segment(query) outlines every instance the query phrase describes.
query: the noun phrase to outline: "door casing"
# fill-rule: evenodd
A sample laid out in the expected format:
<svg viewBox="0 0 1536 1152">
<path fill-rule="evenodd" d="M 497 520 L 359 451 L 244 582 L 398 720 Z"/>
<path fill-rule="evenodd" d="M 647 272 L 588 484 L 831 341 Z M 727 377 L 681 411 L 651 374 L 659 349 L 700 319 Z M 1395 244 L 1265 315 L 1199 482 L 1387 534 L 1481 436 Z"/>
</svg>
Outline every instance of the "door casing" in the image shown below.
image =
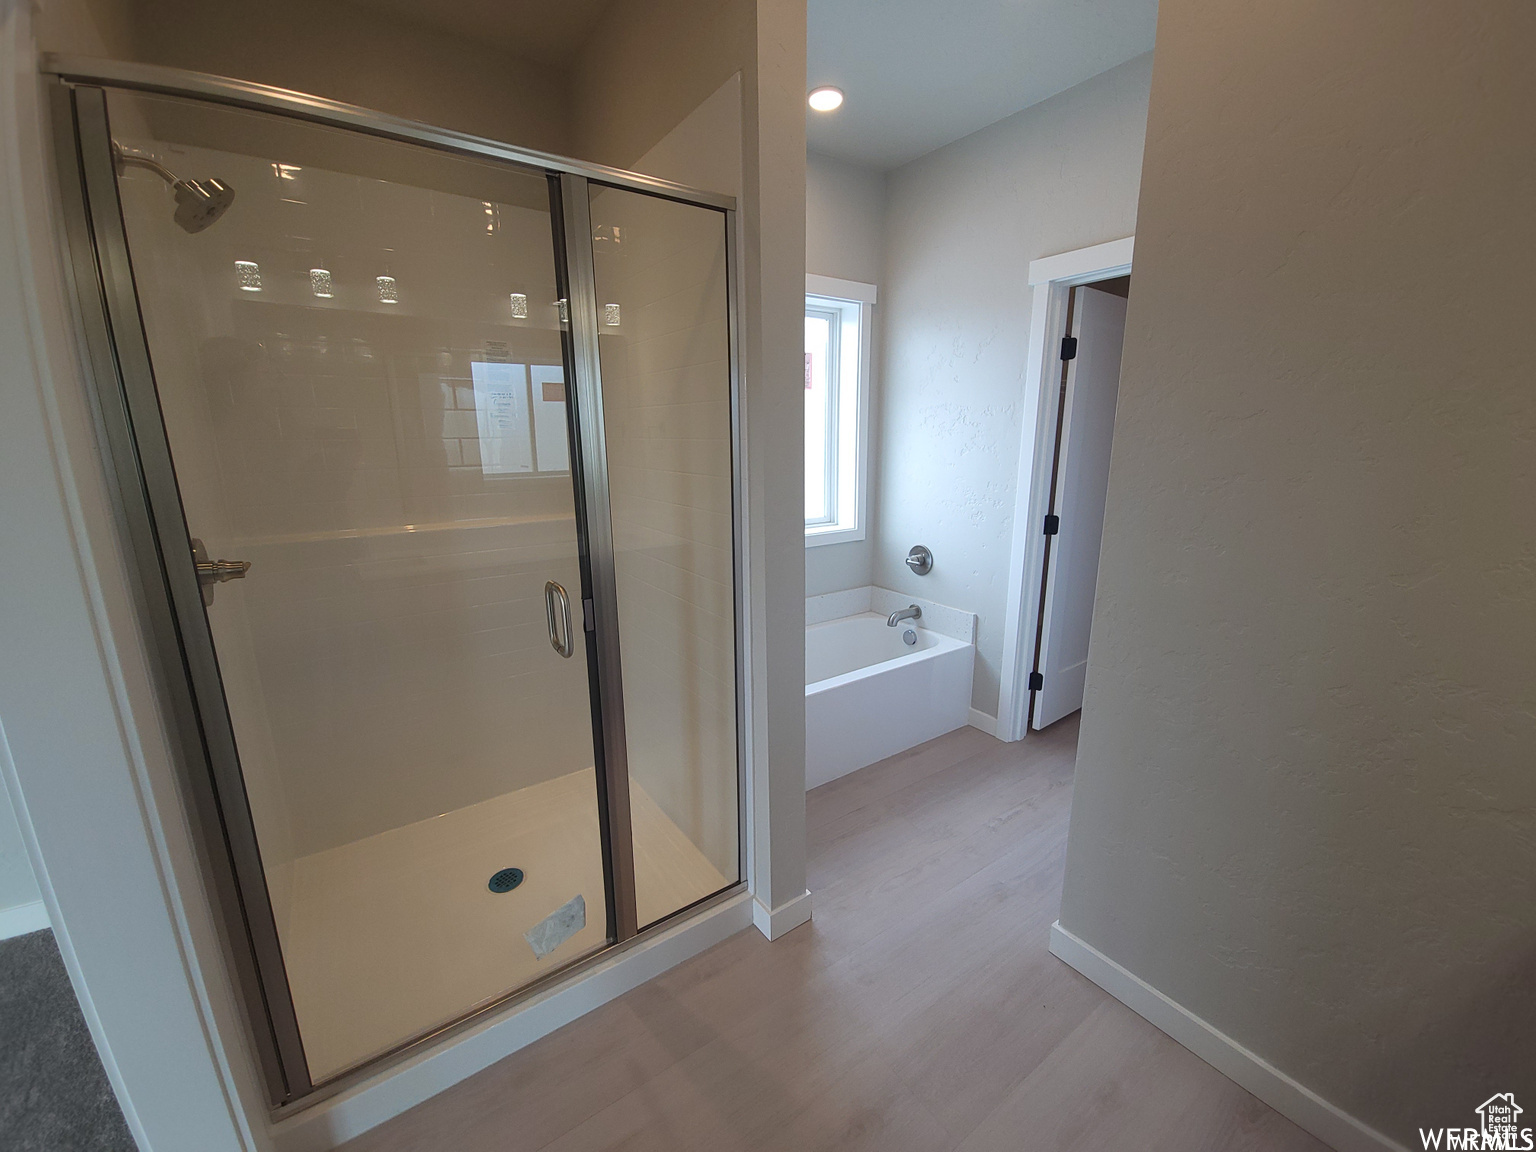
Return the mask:
<svg viewBox="0 0 1536 1152">
<path fill-rule="evenodd" d="M 1025 416 L 1015 488 L 1013 531 L 1008 572 L 996 737 L 1009 741 L 1022 739 L 1027 731 L 1032 693 L 1028 686 L 1037 644 L 1038 610 L 1046 542 L 1043 527 L 1049 504 L 1053 451 L 1060 392 L 1060 338 L 1066 334 L 1067 308 L 1072 287 L 1131 274 L 1134 236 L 1127 237 L 1030 261 L 1027 276 L 1033 292 L 1022 412 Z"/>
<path fill-rule="evenodd" d="M 1059 407 L 1050 509 L 1055 531 L 1049 535 L 1041 590 L 1035 670 L 1042 676 L 1033 690 L 1030 725 L 1039 730 L 1081 708 L 1090 628 L 1103 528 L 1103 516 L 1124 333 L 1125 300 L 1106 292 L 1094 291 L 1092 284 L 1075 287 L 1069 309 L 1074 356 L 1066 362 Z"/>
</svg>

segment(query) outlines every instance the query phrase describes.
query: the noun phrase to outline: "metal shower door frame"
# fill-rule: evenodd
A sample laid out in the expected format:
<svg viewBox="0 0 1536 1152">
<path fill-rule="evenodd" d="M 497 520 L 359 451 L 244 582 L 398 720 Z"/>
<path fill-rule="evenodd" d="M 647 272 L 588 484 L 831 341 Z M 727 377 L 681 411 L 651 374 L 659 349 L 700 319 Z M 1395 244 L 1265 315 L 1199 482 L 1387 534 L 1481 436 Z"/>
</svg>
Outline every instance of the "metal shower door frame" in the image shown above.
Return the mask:
<svg viewBox="0 0 1536 1152">
<path fill-rule="evenodd" d="M 712 209 L 723 214 L 729 267 L 735 268 L 735 199 L 631 173 L 554 157 L 280 89 L 142 65 L 46 56 L 58 168 L 67 274 L 78 311 L 82 350 L 115 510 L 136 578 L 135 601 L 170 733 L 175 767 L 229 963 L 271 1104 L 279 1116 L 323 1098 L 491 1012 L 565 980 L 638 937 L 614 555 L 605 446 L 588 180 Z M 557 279 L 571 307 L 563 337 L 582 588 L 592 713 L 609 930 L 607 947 L 507 993 L 466 1008 L 463 1016 L 318 1085 L 309 1074 L 216 655 L 188 545 L 189 536 L 138 303 L 111 150 L 105 88 L 151 92 L 288 116 L 545 174 L 549 181 Z M 745 718 L 742 491 L 736 284 L 728 283 L 735 543 L 736 683 L 738 831 L 745 832 Z M 647 929 L 645 935 L 696 908 L 744 888 L 745 836 L 740 837 L 738 881 Z"/>
<path fill-rule="evenodd" d="M 270 1096 L 278 1103 L 313 1091 L 261 861 L 216 657 L 188 544 L 189 536 L 139 310 L 116 182 L 103 88 L 54 88 L 56 148 L 72 282 L 88 354 L 95 414 L 115 485 L 114 502 L 137 576 L 136 602 L 172 731 L 172 747 L 222 930 Z"/>
</svg>

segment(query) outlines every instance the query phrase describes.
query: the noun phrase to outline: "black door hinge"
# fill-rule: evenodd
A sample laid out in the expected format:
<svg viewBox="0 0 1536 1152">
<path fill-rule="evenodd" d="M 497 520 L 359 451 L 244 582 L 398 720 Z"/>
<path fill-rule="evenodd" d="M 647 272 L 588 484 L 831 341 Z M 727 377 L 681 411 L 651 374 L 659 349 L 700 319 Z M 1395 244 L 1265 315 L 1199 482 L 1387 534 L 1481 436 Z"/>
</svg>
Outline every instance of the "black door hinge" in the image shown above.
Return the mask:
<svg viewBox="0 0 1536 1152">
<path fill-rule="evenodd" d="M 595 620 L 594 601 L 590 598 L 585 598 L 582 602 L 584 631 L 589 632 L 595 632 Z"/>
<path fill-rule="evenodd" d="M 1078 338 L 1070 336 L 1064 336 L 1061 345 L 1060 359 L 1063 361 L 1069 361 L 1075 358 L 1077 354 L 1078 344 Z"/>
<path fill-rule="evenodd" d="M 1060 519 L 1059 515 L 1053 514 L 1047 514 L 1044 519 L 1044 534 L 1048 536 L 1052 536 L 1059 533 L 1060 525 Z"/>
<path fill-rule="evenodd" d="M 1037 671 L 1034 671 L 1029 674 L 1028 683 L 1028 689 L 1031 691 L 1038 691 L 1043 689 L 1043 674 Z"/>
</svg>

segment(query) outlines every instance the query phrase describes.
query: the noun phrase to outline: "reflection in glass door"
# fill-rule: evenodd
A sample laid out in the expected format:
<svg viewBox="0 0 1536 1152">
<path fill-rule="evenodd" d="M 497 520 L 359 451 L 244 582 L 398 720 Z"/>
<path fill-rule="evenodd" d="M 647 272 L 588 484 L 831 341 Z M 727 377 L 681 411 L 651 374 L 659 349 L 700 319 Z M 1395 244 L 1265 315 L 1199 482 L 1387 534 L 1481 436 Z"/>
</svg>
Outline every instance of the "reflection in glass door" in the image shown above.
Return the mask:
<svg viewBox="0 0 1536 1152">
<path fill-rule="evenodd" d="M 319 1083 L 609 942 L 576 505 L 573 490 L 550 192 L 547 176 L 241 110 L 115 91 L 107 96 L 124 227 L 165 430 L 191 546 L 206 564 L 202 597 L 309 1077 Z M 180 192 L 155 167 L 189 178 L 215 177 L 233 199 L 195 232 L 176 212 Z"/>
</svg>

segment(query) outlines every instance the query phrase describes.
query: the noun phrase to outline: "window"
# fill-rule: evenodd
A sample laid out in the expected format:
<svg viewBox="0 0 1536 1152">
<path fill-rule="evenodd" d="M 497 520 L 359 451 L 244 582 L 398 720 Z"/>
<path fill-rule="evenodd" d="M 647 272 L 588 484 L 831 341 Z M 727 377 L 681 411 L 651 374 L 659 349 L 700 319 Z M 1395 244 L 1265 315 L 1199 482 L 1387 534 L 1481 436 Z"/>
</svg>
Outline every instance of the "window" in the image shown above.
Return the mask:
<svg viewBox="0 0 1536 1152">
<path fill-rule="evenodd" d="M 865 539 L 866 458 L 870 316 L 875 299 L 875 286 L 808 274 L 805 314 L 805 529 L 807 546 Z"/>
</svg>

